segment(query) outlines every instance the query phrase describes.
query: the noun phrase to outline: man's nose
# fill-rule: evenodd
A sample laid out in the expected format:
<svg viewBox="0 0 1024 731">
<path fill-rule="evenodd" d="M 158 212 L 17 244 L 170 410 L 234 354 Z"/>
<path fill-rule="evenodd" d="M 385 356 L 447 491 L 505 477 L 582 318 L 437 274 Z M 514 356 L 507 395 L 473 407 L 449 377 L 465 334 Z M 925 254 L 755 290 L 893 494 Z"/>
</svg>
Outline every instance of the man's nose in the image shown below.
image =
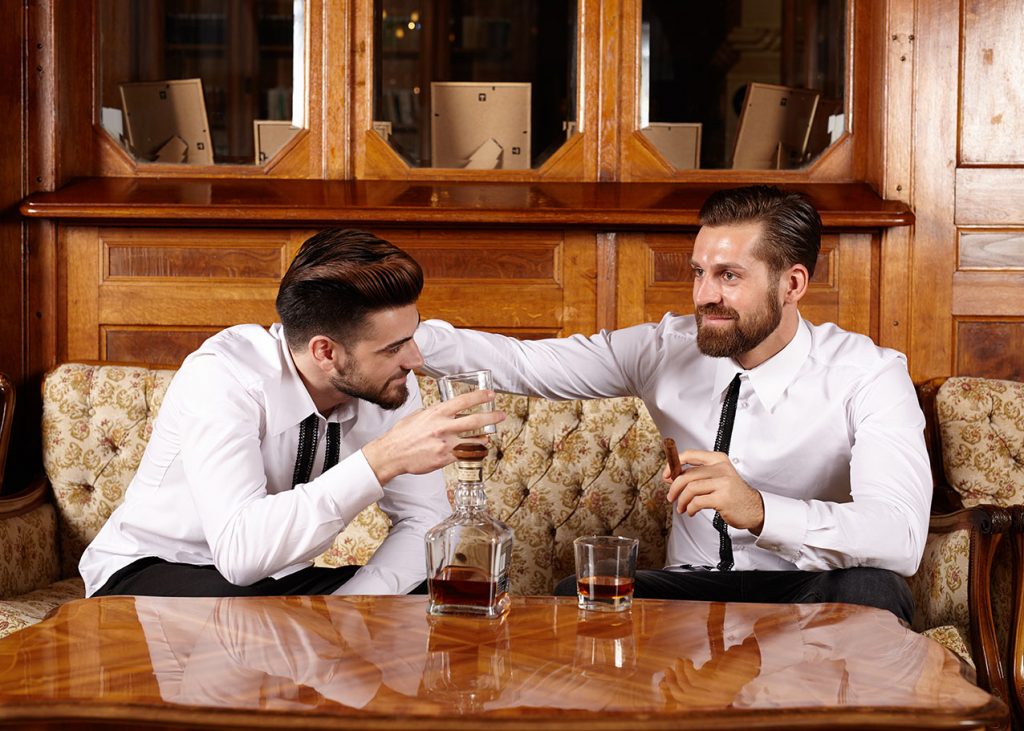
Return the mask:
<svg viewBox="0 0 1024 731">
<path fill-rule="evenodd" d="M 419 368 L 424 364 L 424 360 L 420 351 L 414 340 L 409 340 L 406 355 L 401 366 L 410 371 Z"/>
<path fill-rule="evenodd" d="M 721 303 L 721 289 L 708 277 L 694 278 L 693 291 L 693 301 L 696 306 Z"/>
</svg>

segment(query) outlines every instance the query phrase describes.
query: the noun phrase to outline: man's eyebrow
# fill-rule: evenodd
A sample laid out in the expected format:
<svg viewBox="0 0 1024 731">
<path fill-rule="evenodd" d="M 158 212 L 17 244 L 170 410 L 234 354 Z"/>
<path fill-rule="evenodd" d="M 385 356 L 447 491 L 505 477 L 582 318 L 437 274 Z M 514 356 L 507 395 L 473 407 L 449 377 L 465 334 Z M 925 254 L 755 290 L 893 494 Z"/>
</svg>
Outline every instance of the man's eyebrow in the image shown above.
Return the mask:
<svg viewBox="0 0 1024 731">
<path fill-rule="evenodd" d="M 377 352 L 382 352 L 396 347 L 413 339 L 413 335 L 396 340 L 379 348 Z M 423 318 L 418 314 L 417 329 Z"/>
<path fill-rule="evenodd" d="M 735 262 L 726 262 L 714 263 L 708 266 L 702 264 L 691 258 L 690 263 L 691 267 L 708 268 L 719 270 L 737 270 L 744 271 L 748 268 L 743 265 Z"/>
<path fill-rule="evenodd" d="M 377 352 L 382 352 L 396 347 L 409 341 L 413 339 L 413 336 L 402 338 L 387 344 L 379 348 Z"/>
</svg>

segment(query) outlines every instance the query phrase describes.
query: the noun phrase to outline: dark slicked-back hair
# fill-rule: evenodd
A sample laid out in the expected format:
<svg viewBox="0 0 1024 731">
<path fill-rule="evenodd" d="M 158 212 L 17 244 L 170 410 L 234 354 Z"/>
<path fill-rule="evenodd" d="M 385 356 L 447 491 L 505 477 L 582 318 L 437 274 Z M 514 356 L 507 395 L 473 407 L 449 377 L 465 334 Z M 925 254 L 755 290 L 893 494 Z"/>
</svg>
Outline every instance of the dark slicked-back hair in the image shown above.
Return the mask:
<svg viewBox="0 0 1024 731">
<path fill-rule="evenodd" d="M 773 186 L 755 185 L 738 188 L 719 190 L 707 198 L 700 211 L 700 225 L 711 227 L 759 222 L 763 224 L 763 232 L 754 255 L 767 264 L 773 276 L 777 276 L 794 264 L 803 264 L 812 275 L 820 249 L 821 233 L 820 215 L 806 197 L 797 193 L 785 192 Z"/>
<path fill-rule="evenodd" d="M 276 307 L 289 347 L 295 350 L 302 350 L 315 335 L 325 335 L 347 347 L 360 340 L 367 316 L 377 311 L 414 304 L 423 289 L 423 273 L 418 263 L 399 248 L 366 232 L 340 229 L 329 229 L 320 232 L 305 241 L 282 280 L 276 301 Z"/>
</svg>

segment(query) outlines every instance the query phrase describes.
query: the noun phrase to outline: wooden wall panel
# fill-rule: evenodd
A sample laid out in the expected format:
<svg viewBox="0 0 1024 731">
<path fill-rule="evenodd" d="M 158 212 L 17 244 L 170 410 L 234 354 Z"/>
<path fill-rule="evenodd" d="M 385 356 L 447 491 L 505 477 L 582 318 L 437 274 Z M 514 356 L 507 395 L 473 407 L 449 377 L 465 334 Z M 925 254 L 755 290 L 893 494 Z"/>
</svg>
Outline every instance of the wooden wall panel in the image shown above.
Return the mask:
<svg viewBox="0 0 1024 731">
<path fill-rule="evenodd" d="M 38 418 L 35 414 L 36 398 L 29 395 L 37 390 L 29 387 L 29 372 L 26 348 L 28 333 L 33 324 L 31 318 L 26 318 L 27 284 L 26 278 L 28 253 L 24 227 L 15 210 L 26 191 L 23 169 L 24 135 L 24 98 L 21 72 L 24 64 L 25 12 L 23 3 L 0 3 L 0 27 L 10 29 L 0 35 L 0 63 L 5 71 L 0 80 L 0 99 L 5 100 L 6 111 L 0 117 L 0 139 L 4 139 L 4 150 L 0 158 L 0 324 L 0 371 L 4 372 L 15 386 L 18 402 L 14 411 L 15 425 L 10 446 L 9 479 L 5 479 L 5 465 L 0 464 L 0 484 L 8 494 L 27 483 L 30 471 L 26 469 L 35 459 L 22 464 L 14 455 L 30 454 L 34 459 L 37 451 Z"/>
<path fill-rule="evenodd" d="M 1024 223 L 1024 167 L 1011 168 L 961 168 L 956 171 L 955 223 L 959 225 L 1000 226 Z"/>
<path fill-rule="evenodd" d="M 956 374 L 1024 381 L 1024 318 L 1016 320 L 964 320 L 956 322 Z"/>
<path fill-rule="evenodd" d="M 1013 270 L 1024 271 L 1024 230 L 990 231 L 961 231 L 959 237 L 959 270 Z"/>
<path fill-rule="evenodd" d="M 906 111 L 902 121 L 912 129 L 913 160 L 911 170 L 913 188 L 911 201 L 916 218 L 911 247 L 910 267 L 902 281 L 891 282 L 887 294 L 906 293 L 909 299 L 906 319 L 910 329 L 907 352 L 912 378 L 917 381 L 950 374 L 953 364 L 951 300 L 956 251 L 956 232 L 951 214 L 958 200 L 959 186 L 955 187 L 958 113 L 960 8 L 957 2 L 921 2 L 915 2 L 914 55 L 914 102 Z"/>
<path fill-rule="evenodd" d="M 1001 0 L 964 0 L 961 46 L 962 64 L 961 95 L 960 160 L 962 164 L 1024 164 L 1024 147 L 1020 144 L 1024 136 L 1024 88 L 1017 70 L 1024 55 L 1024 3 Z"/>
<path fill-rule="evenodd" d="M 185 356 L 197 349 L 205 340 L 220 329 L 215 327 L 190 329 L 162 328 L 151 326 L 104 326 L 100 326 L 101 350 L 104 360 L 127 363 L 145 363 L 151 365 L 165 365 L 177 368 Z"/>
<path fill-rule="evenodd" d="M 251 231 L 138 229 L 69 227 L 61 235 L 60 272 L 67 298 L 63 305 L 63 359 L 98 359 L 176 364 L 212 331 L 238 323 L 255 322 L 268 325 L 276 320 L 274 305 L 278 283 L 299 244 L 290 231 Z"/>
<path fill-rule="evenodd" d="M 1024 149 L 1019 142 L 1024 135 L 1024 72 L 1019 61 L 1024 53 L 1024 5 L 993 0 L 962 0 L 962 23 L 958 40 L 951 47 L 958 50 L 961 72 L 958 114 L 946 114 L 948 125 L 959 117 L 958 164 L 954 174 L 955 206 L 951 216 L 948 209 L 936 210 L 935 219 L 957 226 L 949 235 L 954 249 L 944 258 L 952 267 L 952 294 L 948 309 L 952 316 L 952 371 L 957 374 L 1024 380 L 1024 251 Z M 946 161 L 953 150 L 950 145 L 943 151 L 935 150 L 934 173 L 948 179 Z M 924 82 L 938 94 L 942 80 L 930 74 Z M 945 300 L 936 303 L 945 310 Z"/>
<path fill-rule="evenodd" d="M 583 232 L 483 230 L 449 231 L 423 230 L 375 230 L 376 234 L 402 248 L 415 258 L 424 270 L 425 284 L 420 306 L 421 316 L 445 319 L 459 326 L 498 331 L 522 337 L 544 337 L 594 331 L 596 327 L 596 269 L 595 234 Z"/>
<path fill-rule="evenodd" d="M 618 327 L 659 321 L 666 312 L 692 313 L 692 272 L 689 264 L 695 234 L 634 234 L 619 237 Z M 878 238 L 867 234 L 825 234 L 809 291 L 799 307 L 803 316 L 814 323 L 833 321 L 849 330 L 877 336 L 877 320 Z"/>
<path fill-rule="evenodd" d="M 176 364 L 213 332 L 234 324 L 252 322 L 268 325 L 276 320 L 274 304 L 280 279 L 300 245 L 313 230 L 232 230 L 68 227 L 62 231 L 60 265 L 63 321 L 61 358 Z M 453 232 L 400 229 L 375 232 L 411 253 L 425 270 L 425 289 L 419 305 L 424 318 L 439 317 L 460 326 L 503 332 L 527 339 L 596 331 L 597 287 L 595 234 L 586 232 L 473 230 Z"/>
</svg>

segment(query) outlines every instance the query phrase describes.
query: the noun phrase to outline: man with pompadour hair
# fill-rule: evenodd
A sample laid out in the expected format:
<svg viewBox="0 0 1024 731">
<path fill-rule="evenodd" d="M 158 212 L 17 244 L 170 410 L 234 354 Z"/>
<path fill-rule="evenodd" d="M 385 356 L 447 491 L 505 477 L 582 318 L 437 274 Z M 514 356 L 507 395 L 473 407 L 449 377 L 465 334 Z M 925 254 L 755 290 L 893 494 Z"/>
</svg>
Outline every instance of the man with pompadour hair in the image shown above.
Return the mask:
<svg viewBox="0 0 1024 731">
<path fill-rule="evenodd" d="M 668 499 L 675 507 L 664 569 L 637 572 L 635 596 L 716 601 L 788 602 L 850 602 L 883 608 L 910 622 L 914 603 L 904 577 L 915 573 L 924 550 L 931 496 L 931 477 L 923 437 L 924 421 L 903 355 L 830 323 L 812 324 L 802 318 L 797 305 L 806 294 L 820 249 L 821 220 L 812 203 L 802 195 L 764 184 L 717 191 L 704 202 L 691 258 L 694 315 L 666 314 L 660 321 L 593 335 L 523 342 L 493 334 L 456 329 L 441 321 L 425 321 L 416 334 L 429 373 L 489 366 L 497 389 L 557 399 L 633 396 L 642 398 L 662 435 L 681 445 L 682 474 L 664 473 Z M 575 594 L 574 576 L 555 587 L 558 594 Z"/>
<path fill-rule="evenodd" d="M 413 337 L 420 320 L 416 304 L 424 283 L 420 266 L 401 249 L 366 232 L 334 229 L 315 234 L 303 244 L 281 282 L 276 304 L 281 323 L 269 327 L 242 324 L 217 333 L 185 359 L 169 386 L 139 468 L 123 500 L 85 552 L 79 564 L 88 596 L 119 594 L 189 596 L 316 594 L 395 594 L 424 590 L 423 534 L 451 512 L 439 468 L 454 461 L 452 450 L 460 434 L 504 419 L 500 412 L 457 415 L 495 396 L 479 390 L 424 410 L 413 371 L 423 363 Z M 376 502 L 392 521 L 389 534 L 365 566 L 315 567 L 311 563 L 364 508 Z"/>
</svg>

